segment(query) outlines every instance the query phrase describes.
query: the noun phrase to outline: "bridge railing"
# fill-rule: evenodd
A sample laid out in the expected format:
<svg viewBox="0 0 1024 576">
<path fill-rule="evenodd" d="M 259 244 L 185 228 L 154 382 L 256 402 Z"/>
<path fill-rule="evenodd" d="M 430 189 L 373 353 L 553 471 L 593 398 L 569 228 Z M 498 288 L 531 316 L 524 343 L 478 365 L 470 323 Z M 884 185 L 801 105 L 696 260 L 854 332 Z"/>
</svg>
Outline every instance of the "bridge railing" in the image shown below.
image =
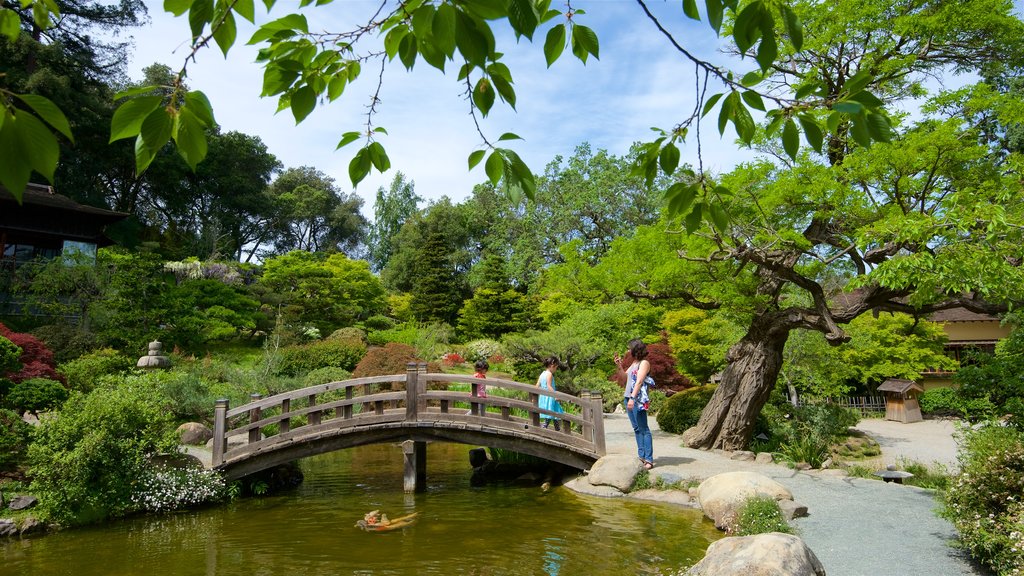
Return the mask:
<svg viewBox="0 0 1024 576">
<path fill-rule="evenodd" d="M 259 451 L 272 449 L 283 443 L 299 442 L 344 429 L 354 432 L 361 427 L 387 425 L 394 426 L 459 428 L 529 435 L 539 440 L 566 446 L 599 457 L 605 453 L 601 394 L 584 391 L 579 397 L 509 380 L 490 378 L 481 379 L 465 375 L 426 373 L 426 365 L 410 363 L 405 374 L 358 378 L 307 387 L 263 398 L 257 394 L 252 395 L 250 403 L 231 409 L 226 399 L 217 400 L 215 407 L 213 450 L 213 465 L 218 466 Z M 562 412 L 551 412 L 540 407 L 541 395 L 552 396 L 562 407 Z M 484 384 L 489 388 L 487 397 L 472 396 L 472 384 Z M 558 430 L 542 427 L 545 419 L 559 422 Z"/>
</svg>

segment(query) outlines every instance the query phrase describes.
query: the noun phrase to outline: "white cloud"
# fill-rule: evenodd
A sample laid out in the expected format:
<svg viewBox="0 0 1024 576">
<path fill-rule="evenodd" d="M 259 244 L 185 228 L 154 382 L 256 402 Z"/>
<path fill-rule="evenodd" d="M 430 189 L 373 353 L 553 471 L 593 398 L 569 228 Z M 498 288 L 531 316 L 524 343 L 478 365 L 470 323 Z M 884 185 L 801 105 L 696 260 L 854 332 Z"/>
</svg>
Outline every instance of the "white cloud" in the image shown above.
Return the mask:
<svg viewBox="0 0 1024 576">
<path fill-rule="evenodd" d="M 548 70 L 542 48 L 547 27 L 540 28 L 532 44 L 524 38 L 517 44 L 510 33 L 498 31 L 499 46 L 514 77 L 518 98 L 517 112 L 498 104 L 481 126 L 490 139 L 510 130 L 526 140 L 511 144 L 537 174 L 556 155 L 570 155 L 577 145 L 586 141 L 619 156 L 627 152 L 632 142 L 651 137 L 650 126 L 668 128 L 690 115 L 695 103 L 693 65 L 677 53 L 633 2 L 592 1 L 573 4 L 588 11 L 574 20 L 595 29 L 601 41 L 601 60 L 590 59 L 585 66 L 568 51 Z M 202 51 L 188 67 L 188 85 L 208 94 L 222 128 L 259 136 L 286 167 L 312 166 L 334 177 L 343 191 L 351 188 L 346 167 L 357 145 L 334 151 L 342 133 L 365 126 L 368 99 L 376 87 L 377 71 L 365 66 L 361 80 L 349 87 L 341 100 L 318 108 L 298 127 L 288 110 L 275 114 L 277 98 L 260 98 L 263 70 L 255 63 L 256 49 L 244 45 L 253 29 L 240 26 L 237 43 L 225 60 L 215 46 Z M 376 188 L 387 185 L 398 170 L 416 183 L 417 193 L 430 200 L 446 195 L 458 201 L 469 195 L 474 184 L 486 179 L 481 168 L 469 173 L 466 158 L 480 143 L 453 64 L 445 76 L 422 62 L 409 74 L 397 62 L 388 64 L 376 125 L 386 127 L 389 134 L 381 139 L 391 158 L 392 170 L 383 175 L 373 172 L 356 190 L 365 202 L 364 212 L 370 216 Z M 136 34 L 136 50 L 128 71 L 133 78 L 141 78 L 141 69 L 157 61 L 178 69 L 188 54 L 188 20 L 164 13 L 160 0 L 149 0 L 152 26 Z M 666 26 L 702 58 L 723 62 L 716 39 L 706 23 L 687 20 L 677 4 L 657 3 L 651 7 Z M 724 171 L 750 155 L 736 150 L 730 128 L 722 140 L 711 121 L 703 126 L 704 166 Z M 309 11 L 312 29 L 339 30 L 356 20 L 356 13 L 377 9 L 378 2 L 351 0 Z M 697 162 L 694 144 L 684 148 L 684 161 Z"/>
</svg>

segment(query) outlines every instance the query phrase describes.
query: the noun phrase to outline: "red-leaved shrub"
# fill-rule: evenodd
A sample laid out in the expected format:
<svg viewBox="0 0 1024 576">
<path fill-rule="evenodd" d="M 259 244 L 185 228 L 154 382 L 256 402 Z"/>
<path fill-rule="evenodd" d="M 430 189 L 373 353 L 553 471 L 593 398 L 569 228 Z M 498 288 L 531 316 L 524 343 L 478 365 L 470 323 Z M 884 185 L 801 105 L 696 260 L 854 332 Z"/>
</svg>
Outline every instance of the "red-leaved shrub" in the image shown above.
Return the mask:
<svg viewBox="0 0 1024 576">
<path fill-rule="evenodd" d="M 417 358 L 415 349 L 410 345 L 392 342 L 381 347 L 370 348 L 354 369 L 352 375 L 355 378 L 370 376 L 377 376 L 397 374 L 406 374 L 407 364 L 411 362 L 422 362 Z M 440 366 L 435 363 L 428 363 L 427 372 L 438 373 L 442 372 Z"/>
<path fill-rule="evenodd" d="M 20 359 L 22 366 L 20 370 L 2 375 L 16 383 L 33 378 L 44 378 L 65 383 L 65 377 L 56 371 L 56 365 L 53 354 L 42 341 L 27 333 L 14 332 L 0 322 L 0 334 L 22 349 L 22 353 Z"/>
<path fill-rule="evenodd" d="M 647 344 L 648 354 L 646 358 L 651 365 L 650 376 L 656 381 L 656 389 L 671 395 L 694 385 L 687 377 L 679 373 L 677 366 L 677 360 L 671 352 L 669 345 L 664 343 Z M 609 378 L 620 386 L 625 387 L 626 377 L 624 370 L 618 370 Z M 627 367 L 631 365 L 634 360 L 631 354 L 627 353 L 622 360 L 622 366 Z"/>
</svg>

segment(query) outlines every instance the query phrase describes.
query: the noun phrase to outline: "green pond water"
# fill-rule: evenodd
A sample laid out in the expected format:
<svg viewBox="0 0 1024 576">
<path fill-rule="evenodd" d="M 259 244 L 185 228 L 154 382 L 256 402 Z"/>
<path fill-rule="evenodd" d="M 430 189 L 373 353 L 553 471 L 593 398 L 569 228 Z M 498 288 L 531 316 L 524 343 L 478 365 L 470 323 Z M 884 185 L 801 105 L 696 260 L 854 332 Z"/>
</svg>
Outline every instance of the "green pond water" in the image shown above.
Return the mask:
<svg viewBox="0 0 1024 576">
<path fill-rule="evenodd" d="M 427 450 L 427 491 L 405 495 L 402 484 L 402 451 L 398 445 L 377 445 L 345 450 L 301 461 L 305 482 L 297 489 L 278 495 L 240 500 L 220 507 L 156 516 L 143 516 L 101 526 L 71 530 L 30 538 L 0 541 L 0 575 L 48 576 L 179 575 L 450 575 L 665 575 L 701 559 L 707 546 L 721 535 L 698 511 L 671 506 L 581 496 L 561 487 L 545 492 L 535 486 L 513 485 L 470 487 L 469 446 L 432 443 Z M 388 533 L 367 533 L 353 526 L 368 510 L 381 509 L 392 518 L 418 511 L 418 521 L 411 527 Z"/>
</svg>

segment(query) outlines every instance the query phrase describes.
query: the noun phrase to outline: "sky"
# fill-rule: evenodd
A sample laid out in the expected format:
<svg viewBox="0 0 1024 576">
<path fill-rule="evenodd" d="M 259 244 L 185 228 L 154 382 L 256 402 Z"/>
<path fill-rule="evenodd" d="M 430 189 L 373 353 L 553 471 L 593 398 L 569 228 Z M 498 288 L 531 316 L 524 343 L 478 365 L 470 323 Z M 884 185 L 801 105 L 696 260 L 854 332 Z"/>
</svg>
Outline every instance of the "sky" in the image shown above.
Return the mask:
<svg viewBox="0 0 1024 576">
<path fill-rule="evenodd" d="M 694 106 L 695 68 L 671 48 L 633 0 L 573 1 L 573 8 L 587 11 L 573 19 L 594 29 L 600 40 L 600 59 L 590 58 L 585 66 L 568 50 L 548 69 L 542 49 L 549 23 L 539 28 L 532 43 L 524 38 L 517 43 L 510 31 L 497 31 L 499 49 L 512 72 L 517 98 L 515 112 L 499 101 L 480 125 L 490 140 L 511 131 L 525 139 L 508 143 L 538 175 L 558 154 L 568 158 L 582 142 L 615 155 L 625 155 L 633 142 L 651 139 L 651 126 L 669 128 L 688 117 Z M 396 62 L 387 65 L 376 124 L 389 132 L 379 140 L 389 153 L 392 169 L 383 175 L 374 171 L 354 190 L 364 201 L 363 213 L 371 219 L 377 187 L 387 187 L 398 170 L 415 183 L 415 192 L 428 201 L 445 196 L 459 202 L 470 195 L 474 185 L 486 180 L 482 163 L 470 173 L 466 158 L 481 145 L 461 85 L 456 81 L 457 67 L 450 64 L 446 75 L 419 60 L 412 73 Z M 221 131 L 237 131 L 259 137 L 285 167 L 311 166 L 334 178 L 342 192 L 353 191 L 346 167 L 358 148 L 356 143 L 335 151 L 343 132 L 364 128 L 369 97 L 376 86 L 376 67 L 364 66 L 362 78 L 333 103 L 321 105 L 298 126 L 288 109 L 276 114 L 277 98 L 260 98 L 263 69 L 255 62 L 256 48 L 244 45 L 255 28 L 246 24 L 226 59 L 216 47 L 204 50 L 188 66 L 187 85 L 208 95 Z M 132 80 L 141 80 L 144 67 L 158 62 L 179 70 L 189 52 L 187 19 L 163 12 L 161 0 L 147 0 L 152 24 L 134 32 L 135 47 L 127 69 Z M 652 1 L 651 8 L 697 57 L 725 63 L 717 38 L 707 24 L 686 19 L 678 3 Z M 324 7 L 305 10 L 311 30 L 342 31 L 379 5 L 376 1 L 338 0 Z M 725 171 L 752 154 L 736 149 L 731 126 L 721 138 L 712 120 L 702 126 L 704 168 Z M 280 0 L 272 15 L 260 14 L 263 4 L 257 1 L 257 24 L 283 16 L 294 0 Z M 695 146 L 689 143 L 683 150 L 683 160 L 696 163 Z M 753 61 L 738 64 L 741 70 L 754 69 Z M 708 95 L 722 90 L 713 85 Z"/>
</svg>

